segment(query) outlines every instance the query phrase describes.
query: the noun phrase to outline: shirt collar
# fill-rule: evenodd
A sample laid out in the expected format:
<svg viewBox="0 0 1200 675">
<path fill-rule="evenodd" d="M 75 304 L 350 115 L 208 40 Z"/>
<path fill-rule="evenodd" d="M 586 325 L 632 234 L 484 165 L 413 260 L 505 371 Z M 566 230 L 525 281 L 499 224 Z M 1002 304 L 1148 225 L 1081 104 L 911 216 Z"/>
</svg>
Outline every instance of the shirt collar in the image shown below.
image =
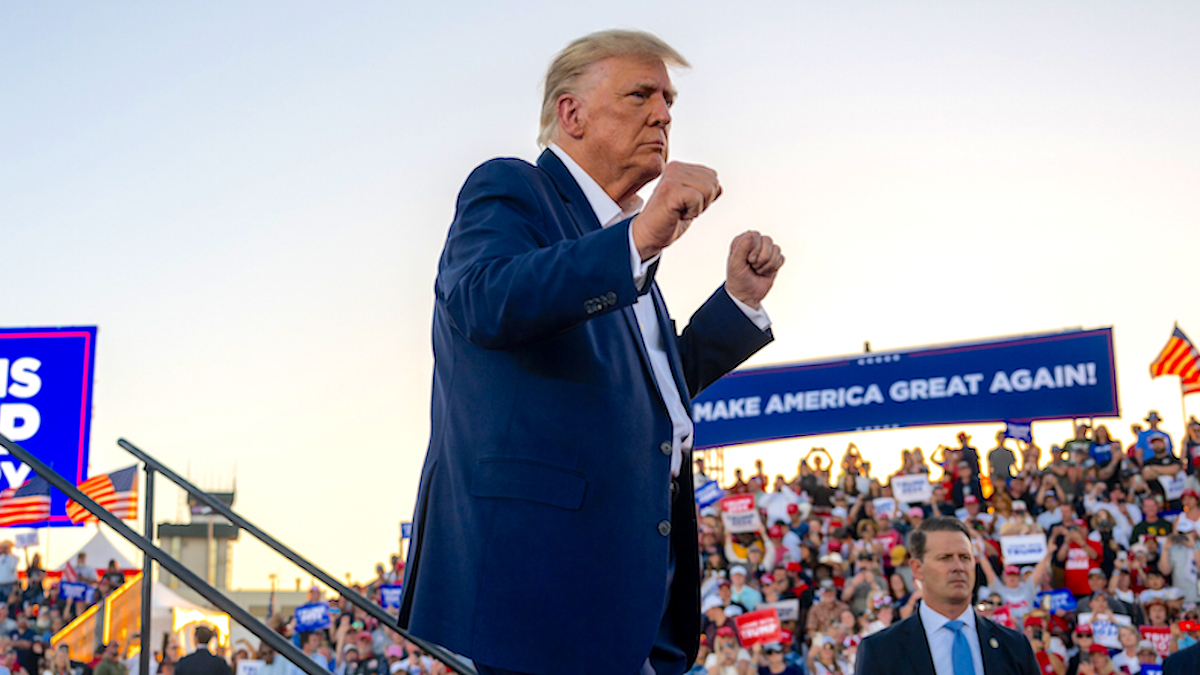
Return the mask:
<svg viewBox="0 0 1200 675">
<path fill-rule="evenodd" d="M 586 171 L 557 144 L 551 143 L 549 148 L 563 163 L 583 192 L 599 222 L 603 228 L 633 216 L 640 212 L 644 202 L 640 197 L 635 195 L 628 211 L 623 210 Z"/>
<path fill-rule="evenodd" d="M 919 609 L 921 620 L 927 630 L 931 633 L 945 626 L 945 624 L 952 620 L 957 620 L 963 622 L 964 626 L 969 627 L 974 630 L 976 625 L 975 614 L 972 606 L 968 605 L 967 609 L 961 614 L 953 619 L 946 617 L 938 612 L 929 607 L 926 603 L 922 601 Z"/>
</svg>

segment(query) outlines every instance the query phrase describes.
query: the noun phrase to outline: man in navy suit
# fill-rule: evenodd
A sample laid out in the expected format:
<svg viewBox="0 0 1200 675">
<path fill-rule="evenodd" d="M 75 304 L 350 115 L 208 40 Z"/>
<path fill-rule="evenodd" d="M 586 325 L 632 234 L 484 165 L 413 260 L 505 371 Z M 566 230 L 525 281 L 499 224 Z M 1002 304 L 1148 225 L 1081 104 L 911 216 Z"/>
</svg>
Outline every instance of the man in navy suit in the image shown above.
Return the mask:
<svg viewBox="0 0 1200 675">
<path fill-rule="evenodd" d="M 858 647 L 855 671 L 857 675 L 1038 675 L 1040 671 L 1038 658 L 1024 635 L 976 614 L 972 605 L 975 570 L 975 559 L 969 533 L 962 521 L 947 516 L 926 519 L 910 535 L 911 569 L 922 593 L 920 608 L 907 619 L 863 640 Z"/>
<path fill-rule="evenodd" d="M 1163 675 L 1194 675 L 1200 672 L 1200 643 L 1198 643 L 1172 654 L 1163 663 Z"/>
<path fill-rule="evenodd" d="M 697 535 L 690 458 L 692 442 L 691 398 L 772 340 L 762 302 L 784 260 L 772 239 L 751 230 L 733 239 L 725 280 L 679 335 L 653 279 L 661 255 L 722 192 L 715 172 L 704 166 L 667 161 L 673 89 L 666 66 L 687 66 L 680 54 L 651 34 L 608 30 L 576 40 L 554 59 L 546 78 L 540 144 L 548 146 L 535 165 L 512 159 L 491 160 L 476 169 L 464 184 L 439 266 L 433 328 L 435 360 L 430 444 L 420 483 L 399 621 L 413 633 L 471 658 L 481 673 L 664 675 L 684 672 L 695 659 L 700 625 Z M 644 205 L 637 193 L 647 182 L 662 177 Z"/>
</svg>

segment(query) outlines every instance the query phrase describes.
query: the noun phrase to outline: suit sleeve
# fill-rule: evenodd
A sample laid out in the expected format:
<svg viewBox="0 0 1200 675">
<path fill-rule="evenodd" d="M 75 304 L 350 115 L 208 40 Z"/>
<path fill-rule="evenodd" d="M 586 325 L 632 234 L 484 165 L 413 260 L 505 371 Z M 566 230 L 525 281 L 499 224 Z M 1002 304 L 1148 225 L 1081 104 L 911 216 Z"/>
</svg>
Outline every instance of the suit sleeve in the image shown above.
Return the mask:
<svg viewBox="0 0 1200 675">
<path fill-rule="evenodd" d="M 880 671 L 875 661 L 873 647 L 871 639 L 866 639 L 860 642 L 857 650 L 855 666 L 855 675 L 872 675 Z"/>
<path fill-rule="evenodd" d="M 773 339 L 771 330 L 760 330 L 733 301 L 722 285 L 697 311 L 678 339 L 681 361 L 690 396 L 694 398 L 712 383 L 743 362 Z"/>
<path fill-rule="evenodd" d="M 583 322 L 637 302 L 638 294 L 630 266 L 629 221 L 588 233 L 578 238 L 559 240 L 548 233 L 545 206 L 513 160 L 492 160 L 474 171 L 460 192 L 456 213 L 439 266 L 436 295 L 451 324 L 473 344 L 488 349 L 514 350 L 574 328 Z"/>
</svg>

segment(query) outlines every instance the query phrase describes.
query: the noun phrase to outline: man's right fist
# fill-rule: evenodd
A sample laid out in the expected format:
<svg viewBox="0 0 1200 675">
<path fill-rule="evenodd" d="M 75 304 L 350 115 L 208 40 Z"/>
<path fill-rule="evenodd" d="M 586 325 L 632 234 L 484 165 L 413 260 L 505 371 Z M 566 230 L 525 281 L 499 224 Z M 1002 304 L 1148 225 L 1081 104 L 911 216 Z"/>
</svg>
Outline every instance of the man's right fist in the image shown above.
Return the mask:
<svg viewBox="0 0 1200 675">
<path fill-rule="evenodd" d="M 722 191 L 715 171 L 702 165 L 671 162 L 666 165 L 659 182 L 641 213 L 632 220 L 631 227 L 633 240 L 643 261 L 652 257 L 681 237 L 693 221 L 721 195 Z"/>
</svg>

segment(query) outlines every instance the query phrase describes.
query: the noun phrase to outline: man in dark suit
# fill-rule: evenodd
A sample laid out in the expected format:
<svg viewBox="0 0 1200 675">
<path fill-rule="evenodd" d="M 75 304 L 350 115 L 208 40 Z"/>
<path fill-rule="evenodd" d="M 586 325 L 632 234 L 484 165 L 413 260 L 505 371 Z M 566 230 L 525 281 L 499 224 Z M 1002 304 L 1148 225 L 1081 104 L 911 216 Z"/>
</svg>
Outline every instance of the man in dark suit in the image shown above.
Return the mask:
<svg viewBox="0 0 1200 675">
<path fill-rule="evenodd" d="M 1163 663 L 1163 675 L 1194 675 L 1200 672 L 1200 642 L 1169 656 Z"/>
<path fill-rule="evenodd" d="M 968 530 L 962 522 L 950 517 L 936 517 L 926 520 L 910 534 L 911 569 L 923 596 L 919 610 L 907 619 L 867 638 L 858 645 L 856 675 L 1039 675 L 1039 663 L 1028 641 L 1022 634 L 976 614 L 972 605 L 975 570 L 975 559 Z"/>
<path fill-rule="evenodd" d="M 659 257 L 722 192 L 714 170 L 666 160 L 674 92 L 666 66 L 687 64 L 679 54 L 652 34 L 609 30 L 576 40 L 554 59 L 546 78 L 540 142 L 548 147 L 535 165 L 512 159 L 491 160 L 475 170 L 464 185 L 438 268 L 433 330 L 435 360 L 430 443 L 418 493 L 399 621 L 413 633 L 472 658 L 481 673 L 580 674 L 683 673 L 696 657 L 700 622 L 697 533 L 690 458 L 692 397 L 772 340 L 762 302 L 784 260 L 778 245 L 754 231 L 733 239 L 724 282 L 679 335 L 653 280 Z M 661 180 L 644 207 L 637 191 L 658 176 Z"/>
<path fill-rule="evenodd" d="M 231 671 L 230 667 L 225 660 L 211 653 L 207 648 L 214 635 L 211 628 L 201 624 L 194 630 L 194 636 L 196 643 L 196 650 L 191 654 L 179 660 L 175 668 L 176 675 L 230 675 Z"/>
</svg>

